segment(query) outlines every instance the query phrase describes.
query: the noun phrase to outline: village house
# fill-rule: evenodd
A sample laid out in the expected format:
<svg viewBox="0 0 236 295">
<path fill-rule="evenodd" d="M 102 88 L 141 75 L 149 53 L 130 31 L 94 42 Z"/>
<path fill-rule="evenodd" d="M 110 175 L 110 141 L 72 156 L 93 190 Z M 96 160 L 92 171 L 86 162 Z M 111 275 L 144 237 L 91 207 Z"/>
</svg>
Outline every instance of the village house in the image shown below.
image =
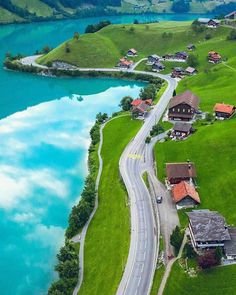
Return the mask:
<svg viewBox="0 0 236 295">
<path fill-rule="evenodd" d="M 236 11 L 234 11 L 228 14 L 223 18 L 228 19 L 234 20 L 235 18 L 236 20 Z"/>
<path fill-rule="evenodd" d="M 172 137 L 177 137 L 175 138 L 181 139 L 187 137 L 192 131 L 192 125 L 190 123 L 180 122 L 176 122 L 173 128 Z"/>
<path fill-rule="evenodd" d="M 137 52 L 138 53 L 136 49 L 132 48 L 133 49 L 129 49 L 127 53 L 127 56 L 132 57 L 133 57 L 137 56 Z"/>
<path fill-rule="evenodd" d="M 187 181 L 191 183 L 193 183 L 195 178 L 196 178 L 196 171 L 195 164 L 191 162 L 185 162 L 181 163 L 167 163 L 166 166 L 166 171 L 168 184 L 172 185 L 173 184 L 177 184 L 181 182 L 182 181 Z"/>
<path fill-rule="evenodd" d="M 189 220 L 189 227 L 191 242 L 194 248 L 197 250 L 207 249 L 219 247 L 224 247 L 224 243 L 231 240 L 231 239 L 225 219 L 222 215 L 217 212 L 208 210 L 194 210 L 194 211 L 187 213 Z"/>
<path fill-rule="evenodd" d="M 236 260 L 236 227 L 228 227 L 228 229 L 231 239 L 226 241 L 225 240 L 224 247 L 224 252 L 226 256 L 227 260 Z"/>
<path fill-rule="evenodd" d="M 128 69 L 132 67 L 133 63 L 133 61 L 130 61 L 125 58 L 122 58 L 119 60 L 118 67 Z"/>
<path fill-rule="evenodd" d="M 217 119 L 226 119 L 231 117 L 235 112 L 235 106 L 222 103 L 217 103 L 214 107 L 214 109 L 215 115 Z"/>
<path fill-rule="evenodd" d="M 192 51 L 194 51 L 196 48 L 197 47 L 193 44 L 189 44 L 187 47 L 187 50 Z"/>
<path fill-rule="evenodd" d="M 199 18 L 198 21 L 199 24 L 204 25 L 210 28 L 217 28 L 220 24 L 220 20 L 216 19 L 203 18 Z"/>
<path fill-rule="evenodd" d="M 149 108 L 150 108 L 149 103 L 148 105 L 145 101 L 141 101 L 139 104 L 132 106 L 131 111 L 133 116 L 138 117 L 145 117 L 146 113 L 147 113 Z"/>
<path fill-rule="evenodd" d="M 155 54 L 148 56 L 147 65 L 152 65 L 159 61 L 161 59 L 160 56 L 159 56 Z"/>
<path fill-rule="evenodd" d="M 165 69 L 165 66 L 160 62 L 155 62 L 152 66 L 152 71 L 157 71 L 157 72 L 161 71 Z"/>
<path fill-rule="evenodd" d="M 172 193 L 172 197 L 176 205 L 177 210 L 179 209 L 188 208 L 192 208 L 200 204 L 200 199 L 199 195 L 194 186 L 185 181 L 181 181 L 180 183 L 173 185 L 171 192 Z"/>
<path fill-rule="evenodd" d="M 192 120 L 199 109 L 199 98 L 191 92 L 189 90 L 181 94 L 174 96 L 171 100 L 169 106 L 168 112 L 168 116 L 169 120 L 175 120 L 188 121 Z"/>
<path fill-rule="evenodd" d="M 215 64 L 220 63 L 222 59 L 221 55 L 217 52 L 213 51 L 209 51 L 211 52 L 208 52 L 208 60 L 210 63 L 214 63 Z"/>
<path fill-rule="evenodd" d="M 186 70 L 185 72 L 184 68 L 180 67 L 174 67 L 172 70 L 171 77 L 173 78 L 177 78 L 182 79 L 186 74 Z"/>
<path fill-rule="evenodd" d="M 162 57 L 165 60 L 170 61 L 185 62 L 186 62 L 188 58 L 188 54 L 184 51 L 180 52 L 176 52 L 175 54 L 167 54 Z"/>
<path fill-rule="evenodd" d="M 187 75 L 192 75 L 190 76 L 195 75 L 197 74 L 197 70 L 195 68 L 191 67 L 187 67 L 185 70 L 185 71 Z"/>
<path fill-rule="evenodd" d="M 152 99 L 143 100 L 138 98 L 138 99 L 133 100 L 131 104 L 131 106 L 135 107 L 143 103 L 144 102 L 149 106 L 151 106 L 153 103 Z"/>
</svg>

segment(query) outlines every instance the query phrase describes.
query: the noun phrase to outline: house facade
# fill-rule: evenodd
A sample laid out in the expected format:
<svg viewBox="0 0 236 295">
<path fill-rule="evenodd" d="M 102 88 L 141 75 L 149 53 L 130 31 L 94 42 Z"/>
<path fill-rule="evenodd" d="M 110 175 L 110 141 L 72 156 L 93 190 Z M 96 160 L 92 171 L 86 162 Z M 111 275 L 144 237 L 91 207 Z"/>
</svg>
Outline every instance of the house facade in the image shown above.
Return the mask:
<svg viewBox="0 0 236 295">
<path fill-rule="evenodd" d="M 236 11 L 234 11 L 230 13 L 225 16 L 225 19 L 229 19 L 232 20 L 236 19 Z"/>
<path fill-rule="evenodd" d="M 220 26 L 220 20 L 216 19 L 204 18 L 199 18 L 198 20 L 198 24 L 199 23 L 202 25 L 204 25 L 210 28 L 216 28 Z"/>
<path fill-rule="evenodd" d="M 133 49 L 129 49 L 127 53 L 127 56 L 132 57 L 138 56 L 137 55 L 138 53 L 136 49 L 132 48 Z"/>
<path fill-rule="evenodd" d="M 159 56 L 155 54 L 148 56 L 147 65 L 152 65 L 156 63 L 161 59 L 160 56 Z"/>
<path fill-rule="evenodd" d="M 152 71 L 157 71 L 157 72 L 161 71 L 165 69 L 165 67 L 162 63 L 158 61 L 159 62 L 155 62 L 152 66 Z"/>
<path fill-rule="evenodd" d="M 187 91 L 179 95 L 174 96 L 171 100 L 169 106 L 168 113 L 168 117 L 170 120 L 174 120 L 189 121 L 193 119 L 199 108 L 199 98 L 191 92 Z"/>
<path fill-rule="evenodd" d="M 221 62 L 222 60 L 222 59 L 221 55 L 217 52 L 213 51 L 209 51 L 208 56 L 208 61 L 211 63 L 217 64 Z"/>
<path fill-rule="evenodd" d="M 181 67 L 174 67 L 172 71 L 171 76 L 173 78 L 177 78 L 181 79 L 186 75 L 186 71 Z"/>
<path fill-rule="evenodd" d="M 197 70 L 195 68 L 191 67 L 187 67 L 185 70 L 186 74 L 192 76 L 192 75 L 196 75 L 197 74 Z"/>
<path fill-rule="evenodd" d="M 125 58 L 122 58 L 119 60 L 118 67 L 122 68 L 127 69 L 131 68 L 133 64 L 133 61 L 129 61 L 129 60 Z"/>
<path fill-rule="evenodd" d="M 173 128 L 172 136 L 173 135 L 175 137 L 180 138 L 184 138 L 188 136 L 192 131 L 192 125 L 190 123 L 180 122 L 176 122 Z"/>
</svg>

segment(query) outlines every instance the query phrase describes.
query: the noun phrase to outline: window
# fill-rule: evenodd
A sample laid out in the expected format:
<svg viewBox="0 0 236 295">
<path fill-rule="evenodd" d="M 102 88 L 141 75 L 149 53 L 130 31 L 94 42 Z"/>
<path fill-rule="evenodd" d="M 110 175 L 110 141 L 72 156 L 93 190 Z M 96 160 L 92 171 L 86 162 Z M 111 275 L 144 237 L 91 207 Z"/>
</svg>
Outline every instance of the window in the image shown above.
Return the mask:
<svg viewBox="0 0 236 295">
<path fill-rule="evenodd" d="M 183 112 L 185 112 L 185 109 L 183 109 Z"/>
<path fill-rule="evenodd" d="M 180 112 L 180 111 L 179 107 L 177 111 Z"/>
</svg>

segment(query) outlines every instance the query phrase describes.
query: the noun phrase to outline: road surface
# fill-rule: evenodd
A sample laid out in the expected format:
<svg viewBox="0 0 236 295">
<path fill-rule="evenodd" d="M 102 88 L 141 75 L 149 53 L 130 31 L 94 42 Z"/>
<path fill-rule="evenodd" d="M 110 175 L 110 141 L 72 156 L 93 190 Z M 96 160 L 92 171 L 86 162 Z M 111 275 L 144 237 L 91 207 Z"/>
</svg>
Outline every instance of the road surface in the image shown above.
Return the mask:
<svg viewBox="0 0 236 295">
<path fill-rule="evenodd" d="M 156 264 L 158 243 L 157 234 L 157 226 L 154 218 L 154 214 L 150 196 L 142 178 L 143 168 L 143 162 L 145 162 L 145 140 L 153 126 L 160 120 L 172 96 L 177 84 L 176 80 L 160 74 L 152 74 L 152 76 L 162 78 L 168 82 L 168 87 L 136 136 L 130 143 L 125 150 L 120 160 L 120 172 L 129 195 L 131 216 L 131 240 L 129 253 L 127 262 L 122 279 L 118 288 L 117 295 L 149 295 L 151 288 Z M 148 74 L 146 72 L 132 71 L 136 73 Z"/>
</svg>

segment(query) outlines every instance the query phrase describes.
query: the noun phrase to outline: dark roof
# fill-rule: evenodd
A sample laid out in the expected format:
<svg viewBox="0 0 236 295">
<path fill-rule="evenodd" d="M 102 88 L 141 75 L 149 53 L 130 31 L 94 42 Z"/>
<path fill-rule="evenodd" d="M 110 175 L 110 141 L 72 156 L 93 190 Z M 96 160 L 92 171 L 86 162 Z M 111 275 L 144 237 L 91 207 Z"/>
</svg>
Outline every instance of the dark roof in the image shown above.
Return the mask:
<svg viewBox="0 0 236 295">
<path fill-rule="evenodd" d="M 226 241 L 224 245 L 225 254 L 228 255 L 236 255 L 236 227 L 228 227 L 228 229 L 230 236 L 231 240 Z"/>
<path fill-rule="evenodd" d="M 173 129 L 175 130 L 173 131 L 185 132 L 189 132 L 191 130 L 192 126 L 190 123 L 176 122 Z"/>
<path fill-rule="evenodd" d="M 185 162 L 183 163 L 167 163 L 166 165 L 167 177 L 169 180 L 175 178 L 191 178 L 196 177 L 196 173 L 195 164 L 191 162 Z"/>
<path fill-rule="evenodd" d="M 199 98 L 190 91 L 188 89 L 187 91 L 179 95 L 174 96 L 171 100 L 170 103 L 169 108 L 171 108 L 183 103 L 184 103 L 190 106 L 194 109 L 197 110 L 199 105 Z"/>
<path fill-rule="evenodd" d="M 155 62 L 153 65 L 153 67 L 160 68 L 165 68 L 165 67 L 162 63 L 158 61 L 159 62 Z"/>
<path fill-rule="evenodd" d="M 227 18 L 236 14 L 236 11 L 234 11 L 230 13 L 225 16 L 225 18 Z"/>
<path fill-rule="evenodd" d="M 208 210 L 194 210 L 194 211 L 187 213 L 195 240 L 199 242 L 216 241 L 223 241 L 230 240 L 230 235 L 227 227 L 226 226 L 225 218 L 217 212 Z"/>
<path fill-rule="evenodd" d="M 174 67 L 173 70 L 176 71 L 182 72 L 185 71 L 182 67 Z"/>
</svg>

